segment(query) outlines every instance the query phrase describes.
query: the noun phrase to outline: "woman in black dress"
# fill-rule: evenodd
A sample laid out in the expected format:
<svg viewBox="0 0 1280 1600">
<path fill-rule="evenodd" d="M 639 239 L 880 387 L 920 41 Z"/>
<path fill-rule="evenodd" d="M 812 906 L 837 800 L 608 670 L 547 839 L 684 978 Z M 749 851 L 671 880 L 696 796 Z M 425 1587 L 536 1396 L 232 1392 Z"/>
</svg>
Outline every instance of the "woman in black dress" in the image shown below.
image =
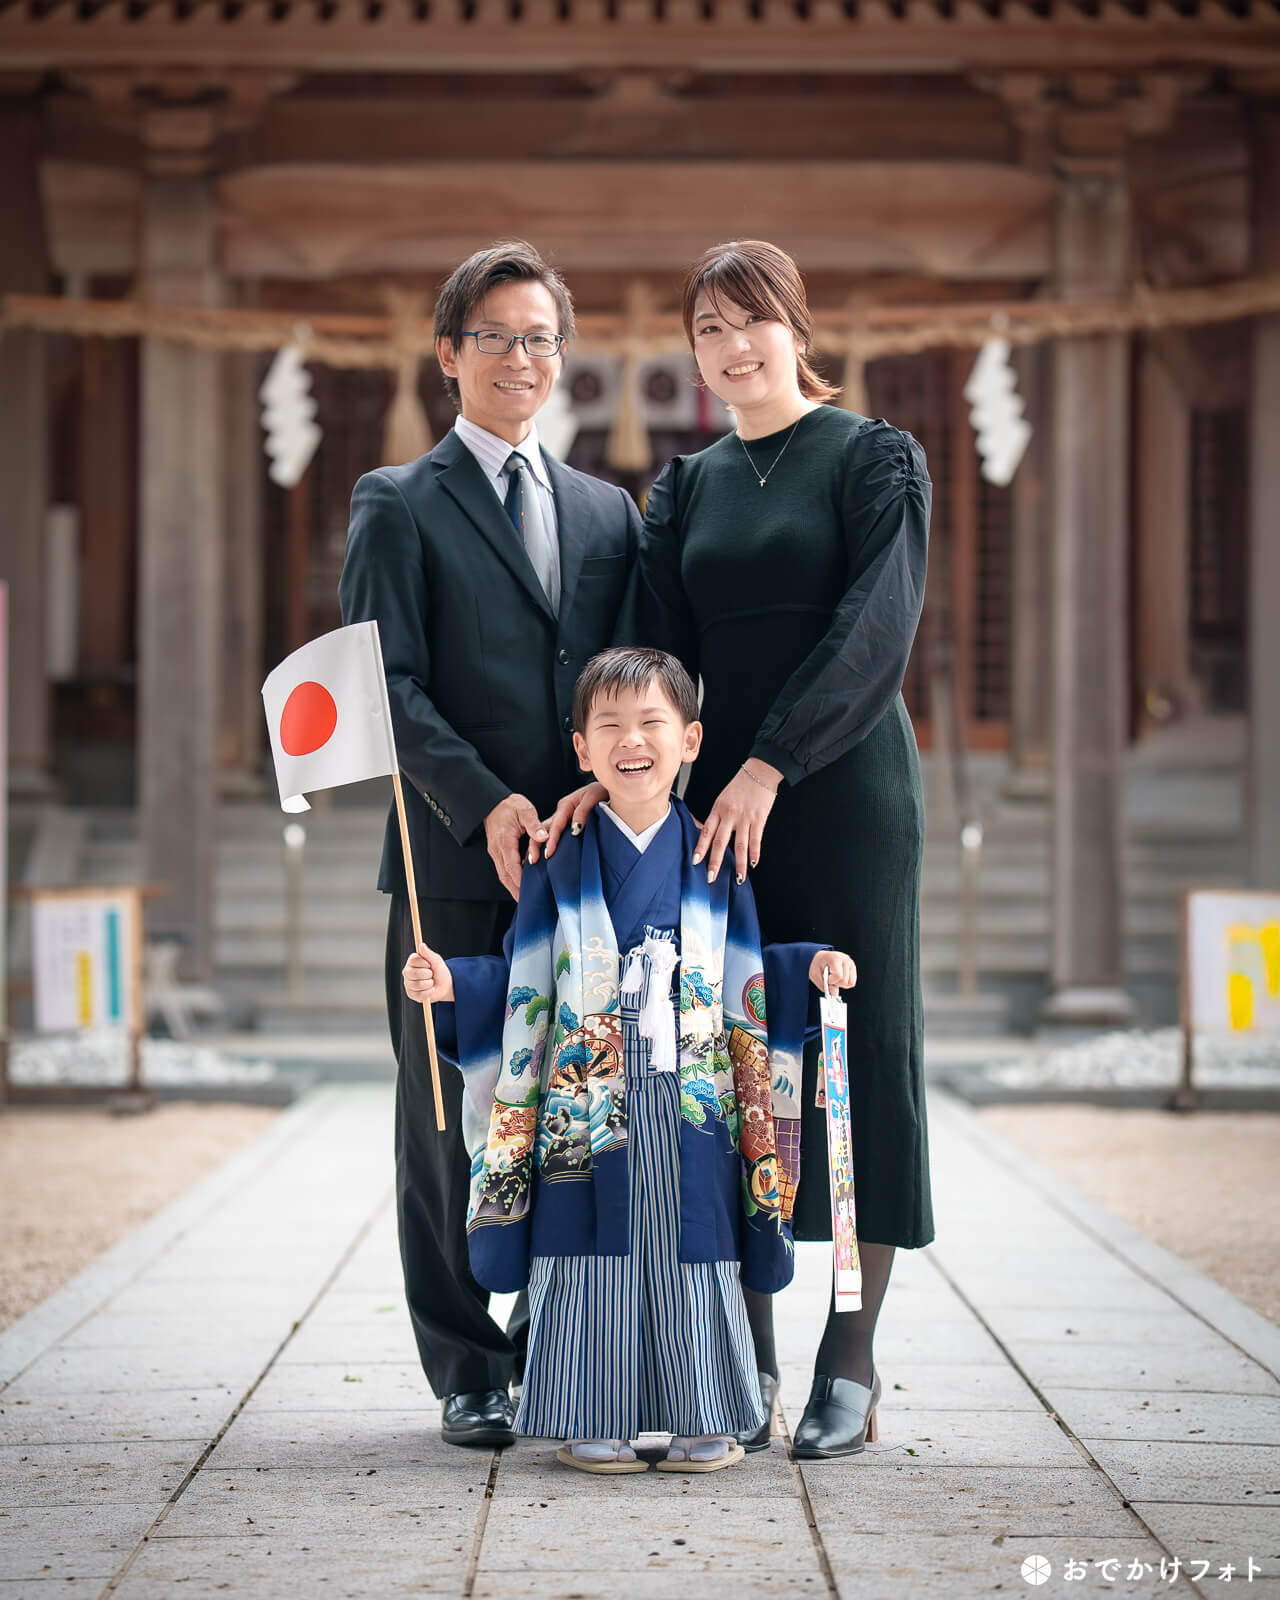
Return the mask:
<svg viewBox="0 0 1280 1600">
<path fill-rule="evenodd" d="M 931 487 L 922 450 L 910 434 L 826 404 L 836 394 L 809 365 L 810 317 L 799 272 L 789 255 L 762 241 L 741 241 L 709 249 L 690 271 L 683 294 L 684 323 L 704 382 L 734 410 L 737 429 L 700 453 L 669 462 L 650 492 L 640 550 L 638 640 L 672 650 L 703 683 L 704 742 L 685 799 L 704 826 L 697 846 L 710 871 L 750 869 L 763 937 L 769 941 L 814 940 L 851 952 L 858 967 L 858 985 L 845 996 L 858 1237 L 863 1279 L 863 1310 L 828 1315 L 806 1412 L 793 1437 L 797 1456 L 828 1457 L 861 1451 L 879 1393 L 871 1342 L 897 1247 L 923 1247 L 933 1236 L 927 1156 L 919 967 L 919 914 L 923 810 L 917 750 L 900 690 L 923 599 Z M 793 1218 L 798 1239 L 832 1238 L 825 1114 L 816 1107 L 817 1045 L 806 1053 L 802 1097 L 802 1171 Z M 771 1299 L 747 1294 L 764 1397 L 770 1415 L 777 1379 Z M 767 1447 L 767 1427 L 745 1445 Z"/>
</svg>

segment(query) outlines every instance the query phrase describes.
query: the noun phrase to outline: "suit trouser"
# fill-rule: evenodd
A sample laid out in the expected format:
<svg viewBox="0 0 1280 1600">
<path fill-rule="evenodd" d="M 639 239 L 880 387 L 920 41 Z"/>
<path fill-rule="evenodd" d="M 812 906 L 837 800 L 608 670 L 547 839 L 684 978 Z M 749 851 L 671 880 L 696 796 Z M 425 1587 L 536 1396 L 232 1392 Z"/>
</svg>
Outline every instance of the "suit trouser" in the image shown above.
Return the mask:
<svg viewBox="0 0 1280 1600">
<path fill-rule="evenodd" d="M 395 1132 L 398 1228 L 407 1299 L 422 1367 L 436 1396 L 503 1387 L 523 1370 L 528 1321 L 527 1298 L 522 1292 L 505 1333 L 488 1314 L 489 1295 L 471 1274 L 465 1237 L 471 1167 L 461 1132 L 462 1078 L 452 1063 L 439 1061 L 447 1129 L 437 1130 L 422 1007 L 407 999 L 401 971 L 414 946 L 408 894 L 397 891 L 391 898 L 385 968 L 388 1018 L 398 1062 Z M 503 936 L 514 914 L 515 904 L 423 899 L 419 903 L 424 940 L 446 956 L 501 954 Z"/>
</svg>

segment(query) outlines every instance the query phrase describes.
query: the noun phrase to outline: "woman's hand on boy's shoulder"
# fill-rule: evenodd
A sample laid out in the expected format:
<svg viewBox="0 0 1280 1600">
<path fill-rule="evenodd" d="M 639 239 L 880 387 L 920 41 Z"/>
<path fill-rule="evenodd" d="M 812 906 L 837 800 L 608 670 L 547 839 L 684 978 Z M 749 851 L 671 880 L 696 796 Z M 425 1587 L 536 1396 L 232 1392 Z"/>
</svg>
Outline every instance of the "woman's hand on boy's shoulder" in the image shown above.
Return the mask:
<svg viewBox="0 0 1280 1600">
<path fill-rule="evenodd" d="M 549 859 L 554 853 L 557 844 L 567 827 L 575 835 L 581 832 L 588 816 L 595 805 L 607 798 L 607 790 L 597 781 L 593 780 L 561 799 L 551 817 L 540 825 L 547 837 L 540 840 L 537 835 L 531 836 L 527 857 L 529 864 L 536 864 L 543 854 Z"/>
<path fill-rule="evenodd" d="M 769 764 L 752 757 L 743 765 L 720 793 L 701 829 L 692 858 L 693 864 L 698 865 L 706 856 L 708 881 L 714 881 L 727 854 L 739 885 L 745 881 L 748 867 L 754 869 L 759 863 L 765 826 L 775 801 L 782 774 Z"/>
<path fill-rule="evenodd" d="M 830 950 L 822 950 L 815 955 L 809 970 L 810 981 L 820 990 L 827 988 L 833 991 L 855 987 L 857 979 L 856 965 L 846 953 Z M 824 987 L 824 975 L 827 981 Z"/>
<path fill-rule="evenodd" d="M 447 1003 L 454 999 L 453 977 L 444 958 L 424 944 L 420 944 L 416 953 L 409 956 L 403 969 L 403 979 L 406 992 L 412 1000 L 419 1002 Z"/>
</svg>

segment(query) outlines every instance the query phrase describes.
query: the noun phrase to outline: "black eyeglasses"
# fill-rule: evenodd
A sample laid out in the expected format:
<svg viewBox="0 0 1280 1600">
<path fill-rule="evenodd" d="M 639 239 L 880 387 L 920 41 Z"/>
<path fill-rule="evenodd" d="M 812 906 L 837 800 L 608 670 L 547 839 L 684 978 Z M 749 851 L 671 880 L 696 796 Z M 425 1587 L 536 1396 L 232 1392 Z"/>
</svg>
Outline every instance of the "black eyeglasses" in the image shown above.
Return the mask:
<svg viewBox="0 0 1280 1600">
<path fill-rule="evenodd" d="M 495 330 L 480 331 L 460 330 L 458 337 L 474 337 L 479 352 L 491 355 L 505 355 L 513 349 L 516 342 L 520 342 L 529 357 L 548 358 L 559 353 L 565 341 L 563 335 L 549 333 L 509 334 Z"/>
</svg>

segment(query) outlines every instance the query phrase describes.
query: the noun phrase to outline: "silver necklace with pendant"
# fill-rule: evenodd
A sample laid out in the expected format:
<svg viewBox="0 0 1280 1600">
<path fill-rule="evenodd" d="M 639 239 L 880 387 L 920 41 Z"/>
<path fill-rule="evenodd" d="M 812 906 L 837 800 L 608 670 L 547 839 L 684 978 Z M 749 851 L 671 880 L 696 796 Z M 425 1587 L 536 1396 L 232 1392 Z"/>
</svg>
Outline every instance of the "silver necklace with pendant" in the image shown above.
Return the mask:
<svg viewBox="0 0 1280 1600">
<path fill-rule="evenodd" d="M 757 477 L 761 488 L 765 487 L 768 478 L 777 466 L 803 418 L 799 418 L 790 430 L 784 443 L 771 465 L 763 475 L 756 466 L 747 448 L 745 441 L 738 434 L 739 442 L 742 447 L 753 472 Z"/>
</svg>

